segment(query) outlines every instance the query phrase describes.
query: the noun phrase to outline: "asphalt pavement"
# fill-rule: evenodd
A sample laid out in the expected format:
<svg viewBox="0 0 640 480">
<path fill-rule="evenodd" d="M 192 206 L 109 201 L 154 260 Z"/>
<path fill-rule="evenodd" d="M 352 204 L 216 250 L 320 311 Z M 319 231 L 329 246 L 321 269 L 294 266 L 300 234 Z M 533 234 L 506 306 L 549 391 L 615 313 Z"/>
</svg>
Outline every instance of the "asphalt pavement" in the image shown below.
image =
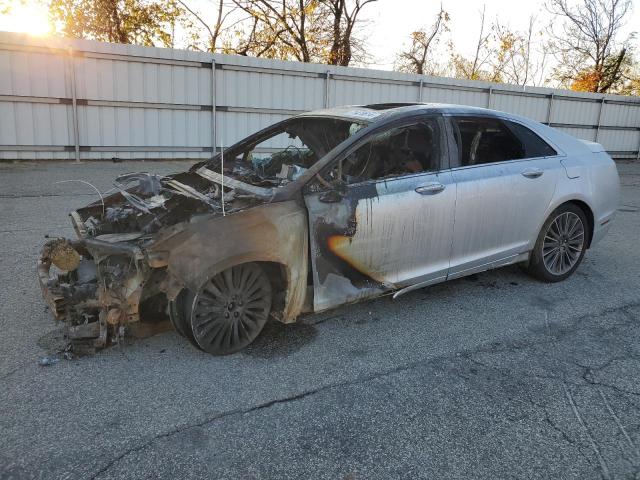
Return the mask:
<svg viewBox="0 0 640 480">
<path fill-rule="evenodd" d="M 538 283 L 514 266 L 423 289 L 392 300 L 387 297 L 300 319 L 294 326 L 270 324 L 256 342 L 240 354 L 215 358 L 199 351 L 173 331 L 112 348 L 91 356 L 39 366 L 41 357 L 54 355 L 61 344 L 61 326 L 54 323 L 41 298 L 34 266 L 46 235 L 74 235 L 66 213 L 97 198 L 91 186 L 70 180 L 87 180 L 104 192 L 116 174 L 140 170 L 165 173 L 187 168 L 180 162 L 44 163 L 0 164 L 0 328 L 0 479 L 81 479 L 204 478 L 245 479 L 536 478 L 545 479 L 640 478 L 640 163 L 619 163 L 623 199 L 608 237 L 588 252 L 576 274 L 560 284 Z"/>
</svg>

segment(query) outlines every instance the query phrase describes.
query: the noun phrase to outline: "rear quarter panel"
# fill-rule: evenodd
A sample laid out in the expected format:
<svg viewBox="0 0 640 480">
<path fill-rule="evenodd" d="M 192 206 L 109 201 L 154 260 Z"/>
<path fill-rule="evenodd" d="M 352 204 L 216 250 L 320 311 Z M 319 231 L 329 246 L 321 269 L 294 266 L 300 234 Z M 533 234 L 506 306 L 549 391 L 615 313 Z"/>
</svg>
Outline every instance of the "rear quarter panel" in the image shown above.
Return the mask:
<svg viewBox="0 0 640 480">
<path fill-rule="evenodd" d="M 554 199 L 541 223 L 561 204 L 574 200 L 579 200 L 588 205 L 593 214 L 594 226 L 591 245 L 595 245 L 604 235 L 609 228 L 618 208 L 620 191 L 619 179 L 615 163 L 606 152 L 579 151 L 569 154 L 562 162 L 565 167 L 565 175 L 561 176 Z"/>
</svg>

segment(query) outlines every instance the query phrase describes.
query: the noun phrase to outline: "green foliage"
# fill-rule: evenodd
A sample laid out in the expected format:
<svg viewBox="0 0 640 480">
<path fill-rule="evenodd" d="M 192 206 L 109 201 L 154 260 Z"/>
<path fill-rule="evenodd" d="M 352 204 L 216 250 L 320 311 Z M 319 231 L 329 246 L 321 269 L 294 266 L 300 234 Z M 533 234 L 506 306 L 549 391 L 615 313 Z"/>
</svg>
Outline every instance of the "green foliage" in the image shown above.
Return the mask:
<svg viewBox="0 0 640 480">
<path fill-rule="evenodd" d="M 176 25 L 183 19 L 184 11 L 172 0 L 52 0 L 49 8 L 51 19 L 58 33 L 68 37 L 81 38 L 120 43 L 172 47 Z"/>
<path fill-rule="evenodd" d="M 622 30 L 632 6 L 631 0 L 581 0 L 577 2 L 570 2 L 566 0 L 549 0 L 549 10 L 562 22 L 554 22 L 549 29 L 558 63 L 553 73 L 563 86 L 577 90 L 599 93 L 615 92 L 621 85 L 625 71 L 629 66 L 629 46 L 634 34 L 621 39 Z"/>
<path fill-rule="evenodd" d="M 13 5 L 17 3 L 22 3 L 12 0 L 0 0 L 0 15 L 6 15 L 11 13 L 12 7 Z"/>
</svg>

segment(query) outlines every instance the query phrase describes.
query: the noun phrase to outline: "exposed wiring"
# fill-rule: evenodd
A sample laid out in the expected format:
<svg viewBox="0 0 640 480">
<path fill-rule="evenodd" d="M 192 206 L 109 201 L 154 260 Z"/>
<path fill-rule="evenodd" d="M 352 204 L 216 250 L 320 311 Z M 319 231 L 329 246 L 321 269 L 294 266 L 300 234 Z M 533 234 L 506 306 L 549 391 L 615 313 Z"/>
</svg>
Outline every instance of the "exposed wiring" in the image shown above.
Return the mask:
<svg viewBox="0 0 640 480">
<path fill-rule="evenodd" d="M 66 180 L 55 182 L 53 183 L 56 184 L 66 183 L 77 182 L 82 183 L 88 185 L 94 189 L 96 191 L 100 198 L 102 205 L 102 216 L 104 220 L 105 214 L 105 204 L 104 199 L 102 194 L 94 185 L 87 181 L 81 180 L 75 180 L 71 179 L 73 180 Z"/>
</svg>

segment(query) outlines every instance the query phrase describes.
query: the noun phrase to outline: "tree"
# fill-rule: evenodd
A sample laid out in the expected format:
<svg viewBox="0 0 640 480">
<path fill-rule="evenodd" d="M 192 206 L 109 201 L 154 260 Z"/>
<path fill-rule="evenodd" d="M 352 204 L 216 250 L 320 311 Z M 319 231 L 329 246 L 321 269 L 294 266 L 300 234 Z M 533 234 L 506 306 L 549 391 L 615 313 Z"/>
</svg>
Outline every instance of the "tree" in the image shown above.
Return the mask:
<svg viewBox="0 0 640 480">
<path fill-rule="evenodd" d="M 483 7 L 480 18 L 480 29 L 474 55 L 471 59 L 465 57 L 455 51 L 452 44 L 450 44 L 451 54 L 451 66 L 454 76 L 458 78 L 464 78 L 474 80 L 502 81 L 499 72 L 488 72 L 486 69 L 495 50 L 491 48 L 492 28 L 490 27 L 488 33 L 485 24 L 485 14 L 486 6 Z"/>
<path fill-rule="evenodd" d="M 268 0 L 234 0 L 235 4 L 252 18 L 253 22 L 246 47 L 244 52 L 258 56 L 265 56 L 270 58 L 293 59 L 303 62 L 310 62 L 322 58 L 322 52 L 326 47 L 326 38 L 322 35 L 326 17 L 324 14 L 320 0 L 283 0 L 279 2 Z"/>
<path fill-rule="evenodd" d="M 13 3 L 8 0 L 0 0 L 0 15 L 5 15 L 10 13 L 12 9 L 12 4 Z"/>
<path fill-rule="evenodd" d="M 552 37 L 559 63 L 554 72 L 555 77 L 559 79 L 563 85 L 578 90 L 605 93 L 620 86 L 623 77 L 628 51 L 630 36 L 620 42 L 618 38 L 621 29 L 624 25 L 625 16 L 631 10 L 631 0 L 581 0 L 576 4 L 569 4 L 567 0 L 549 0 L 548 8 L 551 13 L 564 20 L 559 26 L 555 25 L 548 31 Z"/>
<path fill-rule="evenodd" d="M 512 30 L 507 26 L 496 21 L 494 25 L 494 33 L 496 45 L 496 51 L 491 63 L 493 71 L 498 73 L 503 82 L 518 85 L 525 85 L 530 84 L 537 85 L 543 83 L 547 54 L 544 43 L 540 52 L 535 52 L 535 36 L 542 36 L 542 31 L 536 31 L 535 24 L 535 17 L 531 15 L 527 30 L 522 32 Z"/>
<path fill-rule="evenodd" d="M 120 43 L 170 47 L 174 47 L 174 34 L 176 23 L 182 19 L 184 13 L 174 0 L 52 0 L 49 8 L 51 20 L 56 27 L 58 33 L 68 37 L 81 38 Z"/>
<path fill-rule="evenodd" d="M 184 22 L 191 37 L 191 41 L 189 48 L 214 52 L 219 51 L 223 53 L 233 54 L 237 52 L 232 44 L 234 33 L 241 34 L 241 25 L 250 19 L 244 15 L 237 19 L 238 8 L 235 5 L 225 0 L 217 0 L 214 2 L 215 10 L 215 20 L 211 25 L 203 19 L 202 15 L 198 12 L 184 0 L 177 0 L 184 9 L 197 24 L 205 30 L 207 39 L 203 42 L 202 36 L 195 25 L 187 20 Z"/>
<path fill-rule="evenodd" d="M 361 46 L 358 38 L 354 37 L 354 30 L 358 22 L 358 17 L 364 7 L 369 4 L 378 0 L 356 0 L 349 2 L 346 0 L 321 0 L 323 5 L 327 7 L 333 18 L 332 22 L 331 37 L 331 46 L 326 63 L 334 65 L 348 66 L 353 58 L 355 50 L 364 51 Z M 358 57 L 363 58 L 362 52 Z"/>
<path fill-rule="evenodd" d="M 536 37 L 542 36 L 542 32 L 535 29 L 535 17 L 530 17 L 527 30 L 523 31 L 514 30 L 497 19 L 487 27 L 484 8 L 480 16 L 480 23 L 478 39 L 476 43 L 473 57 L 466 57 L 455 51 L 454 47 L 450 43 L 451 57 L 449 69 L 453 77 L 519 85 L 538 85 L 544 83 L 545 66 L 547 59 L 547 54 L 544 42 L 540 52 L 535 51 L 540 41 L 536 41 Z"/>
<path fill-rule="evenodd" d="M 288 60 L 292 59 L 304 62 L 314 62 L 347 66 L 354 60 L 363 60 L 366 56 L 361 40 L 357 33 L 357 27 L 361 25 L 360 14 L 365 6 L 378 0 L 233 0 L 235 5 L 249 17 L 243 28 L 236 31 L 237 41 L 235 51 L 240 54 Z"/>
<path fill-rule="evenodd" d="M 621 84 L 615 93 L 626 95 L 640 96 L 640 63 L 633 54 L 633 52 L 628 52 L 625 57 L 625 61 L 627 64 L 623 70 L 623 74 Z"/>
<path fill-rule="evenodd" d="M 396 63 L 396 68 L 401 71 L 419 74 L 435 74 L 437 69 L 436 64 L 431 57 L 430 54 L 434 49 L 439 41 L 441 34 L 449 30 L 448 25 L 450 18 L 449 14 L 443 9 L 441 4 L 440 10 L 436 15 L 434 23 L 429 27 L 418 30 L 411 33 L 411 44 L 408 49 L 399 54 Z"/>
</svg>

